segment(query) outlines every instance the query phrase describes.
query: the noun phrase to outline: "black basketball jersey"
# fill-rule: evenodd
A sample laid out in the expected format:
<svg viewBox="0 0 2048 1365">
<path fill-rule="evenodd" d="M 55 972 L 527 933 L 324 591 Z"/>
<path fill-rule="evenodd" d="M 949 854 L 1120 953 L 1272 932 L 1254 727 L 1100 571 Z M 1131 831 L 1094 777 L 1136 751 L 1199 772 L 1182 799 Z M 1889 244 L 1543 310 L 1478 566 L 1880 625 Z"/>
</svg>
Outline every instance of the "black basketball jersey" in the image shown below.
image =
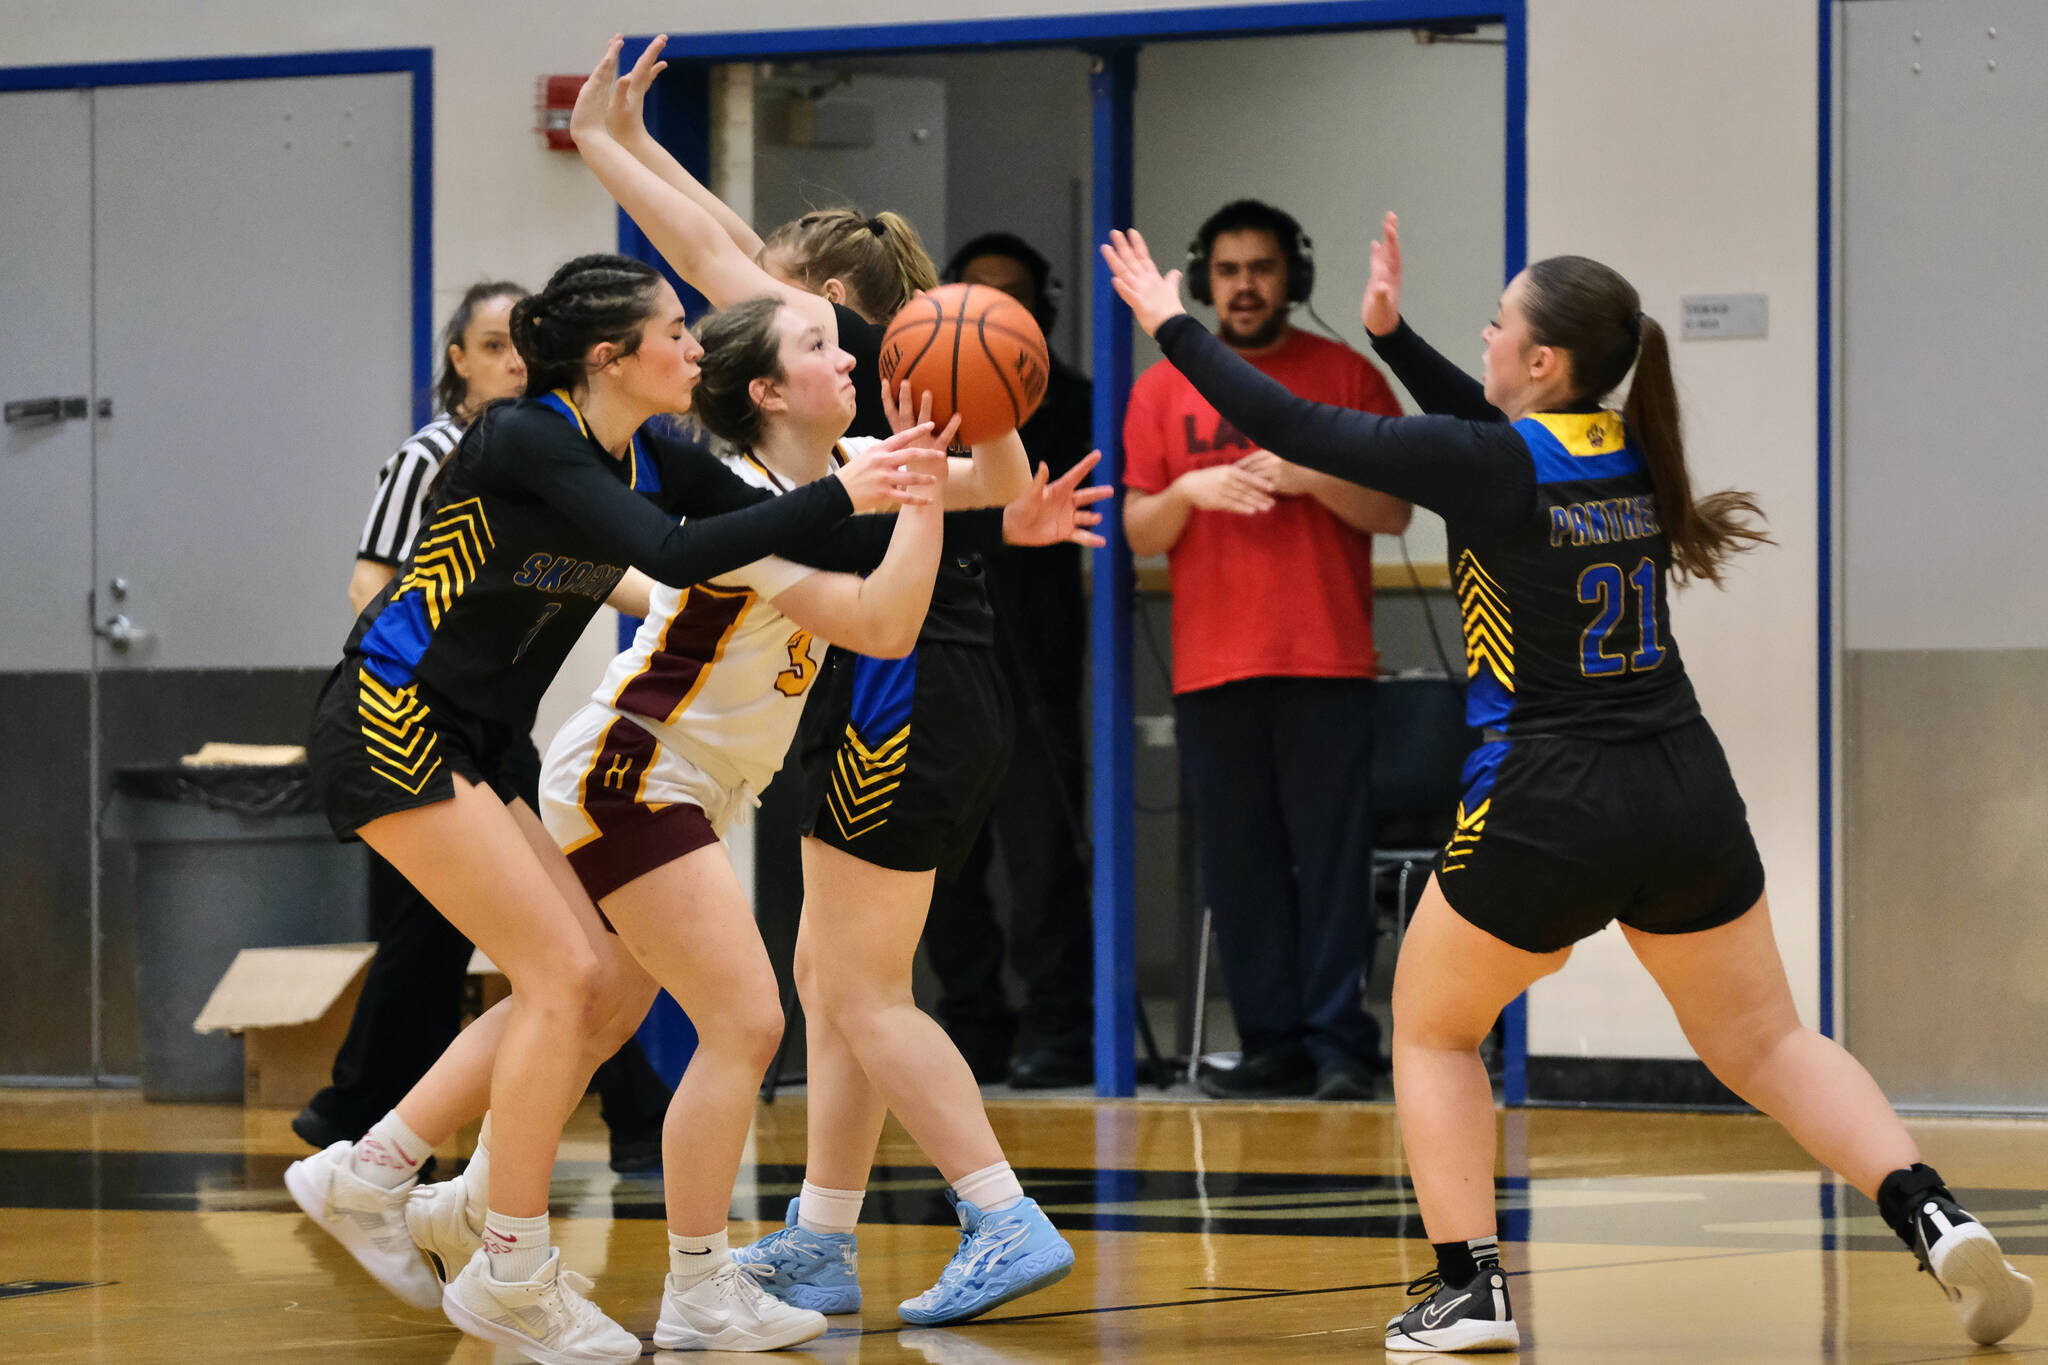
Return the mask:
<svg viewBox="0 0 2048 1365">
<path fill-rule="evenodd" d="M 1618 412 L 1534 414 L 1513 424 L 1532 465 L 1535 493 L 1531 515 L 1511 529 L 1476 539 L 1449 522 L 1453 581 L 1468 656 L 1468 718 L 1474 727 L 1512 737 L 1563 735 L 1619 740 L 1659 733 L 1696 718 L 1700 710 L 1670 631 L 1667 580 L 1671 556 L 1642 452 L 1629 440 Z"/>
<path fill-rule="evenodd" d="M 813 543 L 852 512 L 838 479 L 819 480 L 776 499 L 738 478 L 710 453 L 645 426 L 634 436 L 627 458 L 614 458 L 591 436 L 580 411 L 560 393 L 492 405 L 474 422 L 444 466 L 414 546 L 398 573 L 360 617 L 346 647 L 374 677 L 395 690 L 419 681 L 470 713 L 529 728 L 541 697 L 588 622 L 631 564 L 662 582 L 685 585 L 730 572 L 759 558 Z"/>
<path fill-rule="evenodd" d="M 1542 735 L 1628 740 L 1669 730 L 1701 714 L 1670 629 L 1667 582 L 1671 556 L 1642 454 L 1612 411 L 1545 413 L 1510 424 L 1485 400 L 1480 386 L 1403 327 L 1373 345 L 1432 416 L 1384 417 L 1300 399 L 1245 362 L 1191 318 L 1175 317 L 1158 329 L 1167 357 L 1239 432 L 1285 459 L 1415 502 L 1445 517 L 1467 656 L 1469 720 L 1498 739 Z"/>
</svg>

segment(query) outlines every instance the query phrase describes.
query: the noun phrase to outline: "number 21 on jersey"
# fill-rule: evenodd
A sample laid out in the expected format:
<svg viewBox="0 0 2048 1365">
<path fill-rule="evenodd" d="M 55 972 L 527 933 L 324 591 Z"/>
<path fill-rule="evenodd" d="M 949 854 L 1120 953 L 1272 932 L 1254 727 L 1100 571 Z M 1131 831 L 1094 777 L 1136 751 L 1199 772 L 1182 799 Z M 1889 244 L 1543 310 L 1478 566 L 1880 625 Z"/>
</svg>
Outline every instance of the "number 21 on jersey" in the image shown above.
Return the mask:
<svg viewBox="0 0 2048 1365">
<path fill-rule="evenodd" d="M 811 658 L 810 649 L 813 638 L 810 632 L 799 629 L 789 639 L 787 643 L 791 666 L 775 676 L 774 685 L 783 695 L 794 698 L 803 694 L 818 673 L 820 666 Z"/>
<path fill-rule="evenodd" d="M 1584 676 L 1595 677 L 1653 670 L 1663 662 L 1666 651 L 1657 638 L 1657 595 L 1659 577 L 1655 563 L 1646 556 L 1625 578 L 1619 565 L 1608 563 L 1590 565 L 1580 575 L 1577 588 L 1578 602 L 1596 607 L 1596 616 L 1581 634 L 1581 665 Z M 1632 594 L 1637 621 L 1637 647 L 1630 653 L 1609 652 L 1608 641 L 1624 615 Z"/>
</svg>

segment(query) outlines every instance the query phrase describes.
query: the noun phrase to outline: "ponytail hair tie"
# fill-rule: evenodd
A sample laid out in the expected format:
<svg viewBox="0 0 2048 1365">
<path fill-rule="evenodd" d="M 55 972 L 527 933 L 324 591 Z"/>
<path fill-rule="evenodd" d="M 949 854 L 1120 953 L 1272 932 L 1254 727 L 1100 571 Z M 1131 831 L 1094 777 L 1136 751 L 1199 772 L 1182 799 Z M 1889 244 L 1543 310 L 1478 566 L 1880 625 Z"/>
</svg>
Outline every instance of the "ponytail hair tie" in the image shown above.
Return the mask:
<svg viewBox="0 0 2048 1365">
<path fill-rule="evenodd" d="M 866 220 L 866 227 L 875 238 L 883 238 L 886 234 L 886 226 L 879 217 L 871 217 Z"/>
</svg>

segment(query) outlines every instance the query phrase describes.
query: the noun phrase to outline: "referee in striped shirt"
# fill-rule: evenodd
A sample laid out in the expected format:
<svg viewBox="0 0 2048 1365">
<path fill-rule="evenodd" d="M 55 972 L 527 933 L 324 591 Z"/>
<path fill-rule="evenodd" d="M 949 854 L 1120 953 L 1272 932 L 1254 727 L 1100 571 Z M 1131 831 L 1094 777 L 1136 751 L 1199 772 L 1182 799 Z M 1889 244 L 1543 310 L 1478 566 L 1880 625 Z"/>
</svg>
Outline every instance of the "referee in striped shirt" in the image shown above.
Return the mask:
<svg viewBox="0 0 2048 1365">
<path fill-rule="evenodd" d="M 291 1123 L 295 1133 L 316 1148 L 359 1138 L 417 1082 L 455 1036 L 472 945 L 390 865 L 372 853 L 370 885 L 371 932 L 378 944 L 350 1029 L 334 1063 L 331 1083 Z M 511 281 L 491 281 L 467 289 L 444 331 L 444 361 L 435 393 L 439 414 L 407 439 L 382 466 L 375 498 L 362 533 L 349 586 L 350 605 L 357 614 L 384 589 L 406 560 L 422 522 L 433 479 L 472 419 L 493 401 L 521 396 L 527 369 L 510 338 L 510 309 L 529 292 Z M 594 1077 L 611 1137 L 611 1165 L 621 1173 L 650 1168 L 660 1161 L 660 1130 L 670 1092 L 631 1040 Z M 490 776 L 538 808 L 539 756 L 530 743 L 508 756 L 507 770 Z"/>
</svg>

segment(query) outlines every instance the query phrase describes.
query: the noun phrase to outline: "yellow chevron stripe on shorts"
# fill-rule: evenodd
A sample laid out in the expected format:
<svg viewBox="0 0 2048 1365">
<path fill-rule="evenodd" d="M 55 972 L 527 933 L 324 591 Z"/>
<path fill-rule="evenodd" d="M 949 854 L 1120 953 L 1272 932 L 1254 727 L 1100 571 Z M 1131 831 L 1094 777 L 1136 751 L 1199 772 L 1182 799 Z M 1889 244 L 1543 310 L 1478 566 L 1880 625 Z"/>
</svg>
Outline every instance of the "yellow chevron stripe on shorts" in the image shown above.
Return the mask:
<svg viewBox="0 0 2048 1365">
<path fill-rule="evenodd" d="M 906 723 L 900 730 L 881 743 L 872 747 L 865 743 L 850 723 L 846 728 L 845 741 L 835 755 L 827 804 L 842 838 L 851 840 L 882 826 L 906 768 L 911 726 Z"/>
<path fill-rule="evenodd" d="M 417 683 L 398 690 L 385 685 L 365 669 L 359 669 L 359 692 L 358 709 L 372 772 L 417 796 L 441 764 L 435 733 L 424 724 L 429 711 L 418 695 Z"/>
<path fill-rule="evenodd" d="M 1439 871 L 1445 874 L 1465 867 L 1465 861 L 1481 839 L 1490 805 L 1489 796 L 1469 813 L 1461 800 L 1457 813 L 1455 830 L 1445 848 Z"/>
</svg>

